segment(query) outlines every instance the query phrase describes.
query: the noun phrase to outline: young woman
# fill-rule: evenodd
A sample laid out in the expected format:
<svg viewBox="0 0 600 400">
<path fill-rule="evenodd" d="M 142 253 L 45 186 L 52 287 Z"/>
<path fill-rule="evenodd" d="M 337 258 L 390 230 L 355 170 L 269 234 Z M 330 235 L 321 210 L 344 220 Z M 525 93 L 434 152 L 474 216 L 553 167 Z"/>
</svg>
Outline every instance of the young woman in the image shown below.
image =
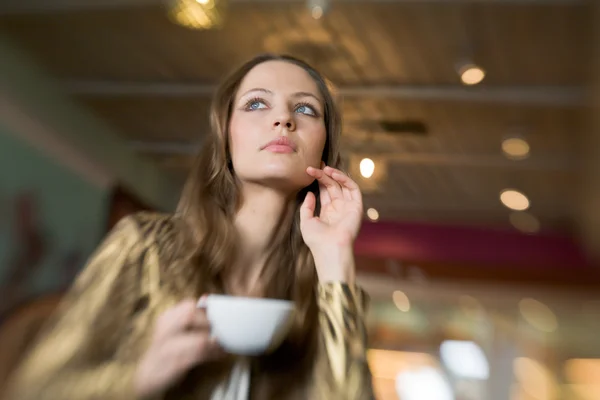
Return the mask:
<svg viewBox="0 0 600 400">
<path fill-rule="evenodd" d="M 366 295 L 354 282 L 353 244 L 361 223 L 364 208 L 358 185 L 339 169 L 340 114 L 326 80 L 306 63 L 287 56 L 262 55 L 246 63 L 226 80 L 215 96 L 211 112 L 211 132 L 185 186 L 178 210 L 174 215 L 137 214 L 121 221 L 92 257 L 35 348 L 15 376 L 11 399 L 20 400 L 163 399 L 280 399 L 341 400 L 374 398 L 366 355 L 365 317 Z M 224 353 L 210 336 L 206 314 L 195 306 L 199 296 L 209 293 L 288 299 L 295 301 L 298 311 L 294 325 L 281 346 L 271 353 L 243 360 Z"/>
</svg>

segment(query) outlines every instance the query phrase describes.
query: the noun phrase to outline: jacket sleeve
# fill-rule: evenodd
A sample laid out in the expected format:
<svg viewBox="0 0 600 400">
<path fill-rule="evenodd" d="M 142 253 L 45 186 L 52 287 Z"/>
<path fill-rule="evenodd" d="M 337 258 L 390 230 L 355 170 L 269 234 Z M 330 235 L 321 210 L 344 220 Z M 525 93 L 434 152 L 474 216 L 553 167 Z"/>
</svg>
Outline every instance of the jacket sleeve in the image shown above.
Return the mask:
<svg viewBox="0 0 600 400">
<path fill-rule="evenodd" d="M 319 321 L 320 339 L 314 373 L 311 398 L 318 400 L 370 400 L 374 398 L 371 373 L 366 358 L 367 342 L 366 326 L 364 321 L 368 300 L 368 295 L 356 285 L 352 286 L 339 282 L 319 284 L 317 298 L 319 309 Z"/>
<path fill-rule="evenodd" d="M 115 355 L 120 336 L 126 332 L 128 322 L 139 292 L 139 279 L 135 279 L 142 265 L 143 250 L 137 225 L 133 217 L 128 217 L 119 222 L 92 256 L 41 334 L 40 341 L 35 345 L 11 380 L 8 391 L 8 400 L 49 400 L 134 399 L 133 382 L 135 367 L 133 363 L 118 359 Z"/>
</svg>

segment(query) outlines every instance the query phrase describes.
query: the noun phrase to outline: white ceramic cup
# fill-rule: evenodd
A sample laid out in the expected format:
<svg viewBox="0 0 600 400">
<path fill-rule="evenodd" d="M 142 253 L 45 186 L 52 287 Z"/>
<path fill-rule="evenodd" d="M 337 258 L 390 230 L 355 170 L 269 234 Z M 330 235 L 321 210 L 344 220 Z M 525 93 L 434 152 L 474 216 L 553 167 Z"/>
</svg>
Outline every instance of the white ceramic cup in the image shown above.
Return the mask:
<svg viewBox="0 0 600 400">
<path fill-rule="evenodd" d="M 224 350 L 232 354 L 245 355 L 257 355 L 269 352 L 279 346 L 289 330 L 295 313 L 294 302 L 282 300 L 244 297 L 211 294 L 199 300 L 197 307 L 206 309 L 207 317 L 211 327 L 211 335 L 215 337 Z"/>
</svg>

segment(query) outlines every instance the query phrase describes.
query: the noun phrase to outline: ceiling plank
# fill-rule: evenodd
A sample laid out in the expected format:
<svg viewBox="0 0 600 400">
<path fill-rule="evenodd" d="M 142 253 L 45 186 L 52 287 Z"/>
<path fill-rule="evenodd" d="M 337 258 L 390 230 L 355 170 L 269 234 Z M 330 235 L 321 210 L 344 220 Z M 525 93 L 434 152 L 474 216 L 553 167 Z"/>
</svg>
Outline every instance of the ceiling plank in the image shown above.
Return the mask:
<svg viewBox="0 0 600 400">
<path fill-rule="evenodd" d="M 339 87 L 338 92 L 345 97 L 369 97 L 437 101 L 475 102 L 482 103 L 497 103 L 565 107 L 578 107 L 585 104 L 585 92 L 584 88 L 572 86 L 538 86 L 534 87 L 520 86 L 491 87 L 482 85 L 477 87 L 465 87 L 458 85 L 383 85 L 372 86 L 359 85 Z M 142 96 L 167 97 L 203 97 L 212 96 L 216 88 L 214 84 L 204 84 L 165 82 L 132 82 L 68 80 L 62 84 L 69 93 L 76 96 L 97 97 Z"/>
<path fill-rule="evenodd" d="M 565 171 L 574 169 L 577 165 L 575 160 L 563 157 L 538 157 L 515 162 L 499 155 L 455 154 L 425 153 L 404 153 L 392 152 L 388 154 L 379 154 L 377 160 L 380 161 L 404 164 L 439 166 L 500 168 L 522 170 Z M 197 154 L 202 144 L 186 142 L 163 142 L 141 141 L 133 141 L 129 143 L 132 149 L 141 153 L 169 156 L 193 156 Z"/>
<path fill-rule="evenodd" d="M 125 8 L 149 6 L 159 6 L 164 4 L 164 0 L 88 0 L 84 1 L 78 0 L 3 0 L 0 6 L 0 15 L 19 14 L 33 14 L 90 10 Z M 418 3 L 441 4 L 455 3 L 456 4 L 473 4 L 532 5 L 554 5 L 559 4 L 570 5 L 589 4 L 590 0 L 335 0 L 344 2 L 393 3 Z M 301 2 L 304 0 L 228 0 L 232 3 L 264 3 L 289 4 Z"/>
</svg>

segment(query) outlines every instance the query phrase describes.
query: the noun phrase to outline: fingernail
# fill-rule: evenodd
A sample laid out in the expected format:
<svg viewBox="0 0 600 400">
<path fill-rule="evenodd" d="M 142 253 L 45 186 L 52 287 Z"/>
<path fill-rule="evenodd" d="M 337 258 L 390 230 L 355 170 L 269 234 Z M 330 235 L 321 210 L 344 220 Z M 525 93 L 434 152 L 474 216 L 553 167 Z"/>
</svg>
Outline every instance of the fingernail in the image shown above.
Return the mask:
<svg viewBox="0 0 600 400">
<path fill-rule="evenodd" d="M 204 308 L 208 305 L 206 304 L 208 295 L 207 294 L 203 294 L 199 299 L 196 304 L 197 308 Z"/>
</svg>

